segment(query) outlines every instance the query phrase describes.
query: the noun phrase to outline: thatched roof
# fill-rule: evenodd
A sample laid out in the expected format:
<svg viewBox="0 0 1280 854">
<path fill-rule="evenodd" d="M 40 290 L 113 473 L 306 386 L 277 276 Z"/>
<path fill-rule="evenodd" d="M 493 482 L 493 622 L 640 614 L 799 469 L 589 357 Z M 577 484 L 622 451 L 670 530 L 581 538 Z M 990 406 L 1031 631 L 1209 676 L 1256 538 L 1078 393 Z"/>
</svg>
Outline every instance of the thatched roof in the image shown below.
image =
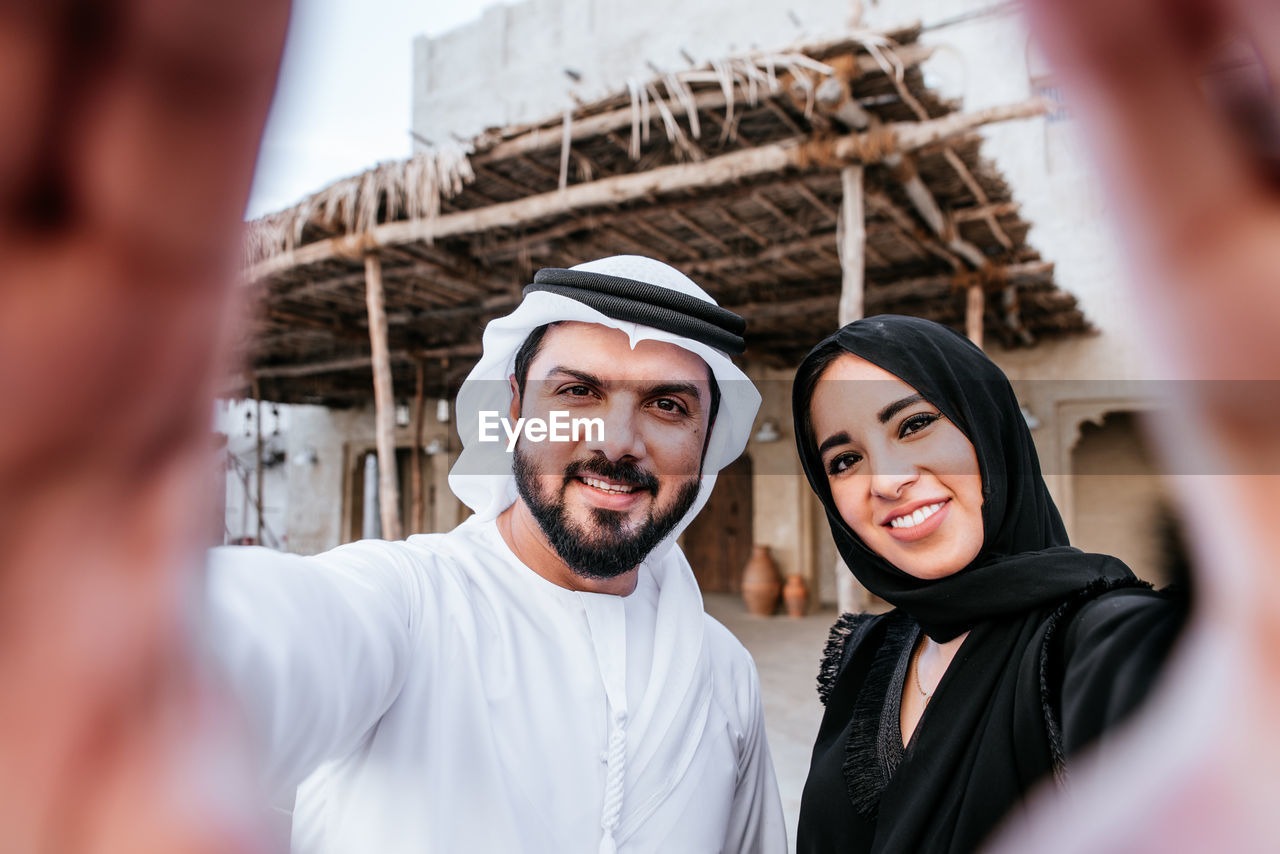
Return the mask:
<svg viewBox="0 0 1280 854">
<path fill-rule="evenodd" d="M 541 122 L 491 130 L 466 145 L 432 149 L 335 184 L 288 210 L 252 223 L 249 240 L 249 279 L 262 298 L 262 313 L 246 344 L 248 365 L 266 399 L 348 406 L 371 398 L 364 258 L 373 252 L 381 261 L 397 395 L 413 389 L 414 363 L 425 359 L 437 377 L 441 358 L 449 358 L 449 375 L 432 383 L 454 385 L 477 356 L 483 324 L 514 306 L 535 270 L 618 253 L 647 254 L 677 266 L 749 321 L 747 360 L 791 365 L 835 324 L 841 279 L 838 235 L 844 166 L 865 163 L 865 311 L 919 314 L 962 329 L 968 286 L 981 283 L 987 296 L 986 337 L 1016 346 L 1088 329 L 1073 297 L 1054 286 L 1052 266 L 1024 241 L 1029 228 L 998 171 L 980 157 L 977 127 L 990 121 L 1036 114 L 1035 104 L 966 115 L 925 88 L 918 66 L 930 53 L 909 29 L 886 34 L 862 33 L 777 53 L 733 59 L 630 84 L 628 90 Z"/>
</svg>

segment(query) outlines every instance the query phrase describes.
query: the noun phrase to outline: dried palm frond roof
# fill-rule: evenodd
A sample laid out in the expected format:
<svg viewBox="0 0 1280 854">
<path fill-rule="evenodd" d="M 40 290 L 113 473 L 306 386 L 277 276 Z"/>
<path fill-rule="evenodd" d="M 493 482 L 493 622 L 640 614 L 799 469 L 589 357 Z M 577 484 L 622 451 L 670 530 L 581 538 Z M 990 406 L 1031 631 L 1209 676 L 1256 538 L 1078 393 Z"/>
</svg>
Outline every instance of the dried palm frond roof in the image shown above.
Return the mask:
<svg viewBox="0 0 1280 854">
<path fill-rule="evenodd" d="M 248 279 L 258 289 L 264 309 L 246 345 L 248 363 L 265 398 L 353 406 L 371 398 L 369 337 L 365 307 L 365 256 L 380 258 L 397 389 L 411 388 L 415 362 L 427 361 L 444 386 L 453 386 L 478 355 L 481 330 L 488 320 L 511 309 L 535 270 L 617 253 L 649 254 L 683 269 L 723 303 L 749 319 L 747 359 L 790 365 L 835 324 L 842 275 L 839 236 L 845 166 L 863 163 L 865 313 L 895 311 L 963 327 L 966 292 L 976 283 L 987 295 L 986 335 L 1011 346 L 1088 329 L 1073 297 L 1054 286 L 1053 269 L 1025 241 L 1028 228 L 998 171 L 981 157 L 977 128 L 988 122 L 1037 114 L 1039 104 L 1023 104 L 966 114 L 926 89 L 918 66 L 931 53 L 911 30 L 851 33 L 825 42 L 725 60 L 628 84 L 626 90 L 538 122 L 490 130 L 466 144 L 432 148 L 337 183 L 288 209 L 249 225 Z"/>
</svg>

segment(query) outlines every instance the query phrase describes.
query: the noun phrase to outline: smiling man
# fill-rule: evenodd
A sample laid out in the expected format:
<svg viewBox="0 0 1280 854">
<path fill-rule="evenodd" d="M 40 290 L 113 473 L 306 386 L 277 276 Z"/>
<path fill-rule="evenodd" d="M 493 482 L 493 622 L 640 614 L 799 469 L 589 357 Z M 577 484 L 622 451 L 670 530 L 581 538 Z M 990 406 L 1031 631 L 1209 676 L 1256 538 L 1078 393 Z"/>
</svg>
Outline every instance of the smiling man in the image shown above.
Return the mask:
<svg viewBox="0 0 1280 854">
<path fill-rule="evenodd" d="M 450 477 L 451 488 L 476 514 L 449 534 L 416 535 L 401 543 L 364 541 L 310 559 L 257 549 L 218 549 L 210 569 L 213 644 L 265 753 L 271 787 L 284 797 L 297 787 L 292 846 L 299 852 L 786 852 L 787 846 L 753 661 L 739 643 L 703 611 L 700 592 L 675 540 L 708 499 L 718 471 L 742 453 L 760 396 L 727 355 L 743 351 L 743 323 L 675 269 L 646 257 L 622 256 L 538 274 L 518 310 L 486 327 L 483 356 L 461 388 L 456 408 L 464 449 Z M 485 439 L 495 412 L 522 428 L 514 443 Z M 558 433 L 543 428 L 567 419 L 599 427 Z"/>
</svg>

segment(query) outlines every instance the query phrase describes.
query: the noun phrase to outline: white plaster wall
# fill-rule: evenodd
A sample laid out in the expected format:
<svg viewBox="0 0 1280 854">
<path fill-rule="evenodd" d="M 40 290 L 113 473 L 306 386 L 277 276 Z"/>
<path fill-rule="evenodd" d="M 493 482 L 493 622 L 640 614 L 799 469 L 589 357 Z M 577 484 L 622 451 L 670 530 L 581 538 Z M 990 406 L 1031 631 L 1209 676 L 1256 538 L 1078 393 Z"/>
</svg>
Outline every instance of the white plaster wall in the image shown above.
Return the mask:
<svg viewBox="0 0 1280 854">
<path fill-rule="evenodd" d="M 358 456 L 375 448 L 375 420 L 372 408 L 349 410 L 334 410 L 316 406 L 291 406 L 291 424 L 288 434 L 288 485 L 287 508 L 288 551 L 310 554 L 328 550 L 347 540 L 347 520 L 354 467 Z M 434 488 L 436 497 L 434 518 L 427 520 L 427 530 L 449 530 L 468 514 L 448 489 L 447 474 L 460 446 L 451 424 L 442 424 L 434 418 L 434 406 L 432 402 L 427 408 L 422 440 L 424 447 L 436 440 L 439 445 L 450 450 L 430 457 L 424 473 L 424 491 Z M 399 448 L 412 447 L 413 433 L 408 426 L 396 430 L 396 443 Z M 401 483 L 401 490 L 408 492 L 409 483 Z"/>
<path fill-rule="evenodd" d="M 258 459 L 256 421 L 259 409 L 255 400 L 218 400 L 215 406 L 214 430 L 226 438 L 222 462 L 225 471 L 224 520 L 221 542 L 225 544 L 257 538 L 258 526 L 256 492 Z M 285 549 L 288 541 L 288 522 L 286 516 L 288 501 L 288 480 L 287 463 L 265 467 L 263 474 L 263 545 Z M 289 427 L 289 407 L 262 404 L 264 456 L 284 447 Z"/>
<path fill-rule="evenodd" d="M 288 510 L 289 550 L 300 554 L 313 554 L 333 548 L 343 541 L 343 520 L 347 498 L 346 447 L 354 438 L 374 434 L 374 418 L 371 410 L 335 410 L 317 406 L 296 406 L 292 408 L 292 428 L 289 433 L 290 488 Z"/>
<path fill-rule="evenodd" d="M 648 80 L 658 71 L 688 69 L 687 54 L 698 63 L 758 48 L 770 48 L 845 28 L 853 4 L 844 0 L 791 0 L 785 4 L 767 0 L 656 0 L 640 3 L 629 0 L 530 0 L 518 5 L 489 7 L 478 21 L 433 39 L 420 37 L 415 40 L 413 127 L 417 135 L 438 144 L 454 138 L 468 139 L 487 128 L 540 120 L 573 105 L 572 95 L 588 100 L 625 90 L 628 77 Z M 571 80 L 564 69 L 578 72 L 581 81 Z"/>
</svg>

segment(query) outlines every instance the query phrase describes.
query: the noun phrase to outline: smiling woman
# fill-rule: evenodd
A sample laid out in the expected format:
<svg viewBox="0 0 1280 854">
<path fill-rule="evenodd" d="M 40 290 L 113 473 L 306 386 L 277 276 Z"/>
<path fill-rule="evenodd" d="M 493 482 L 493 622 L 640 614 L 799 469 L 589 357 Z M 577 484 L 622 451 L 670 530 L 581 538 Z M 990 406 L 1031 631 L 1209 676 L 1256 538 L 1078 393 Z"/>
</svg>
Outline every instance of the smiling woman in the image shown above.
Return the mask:
<svg viewBox="0 0 1280 854">
<path fill-rule="evenodd" d="M 819 679 L 825 710 L 802 803 L 797 850 L 961 852 L 975 850 L 1006 813 L 1042 778 L 1063 775 L 1074 752 L 1099 738 L 1143 700 L 1182 622 L 1182 604 L 1145 586 L 1117 559 L 1073 550 L 1043 480 L 1029 432 L 1007 378 L 977 347 L 952 330 L 918 318 L 879 316 L 850 324 L 817 346 L 801 364 L 793 391 L 796 434 L 804 470 L 825 508 L 839 552 L 860 582 L 896 607 L 884 616 L 845 615 L 834 629 Z"/>
</svg>

